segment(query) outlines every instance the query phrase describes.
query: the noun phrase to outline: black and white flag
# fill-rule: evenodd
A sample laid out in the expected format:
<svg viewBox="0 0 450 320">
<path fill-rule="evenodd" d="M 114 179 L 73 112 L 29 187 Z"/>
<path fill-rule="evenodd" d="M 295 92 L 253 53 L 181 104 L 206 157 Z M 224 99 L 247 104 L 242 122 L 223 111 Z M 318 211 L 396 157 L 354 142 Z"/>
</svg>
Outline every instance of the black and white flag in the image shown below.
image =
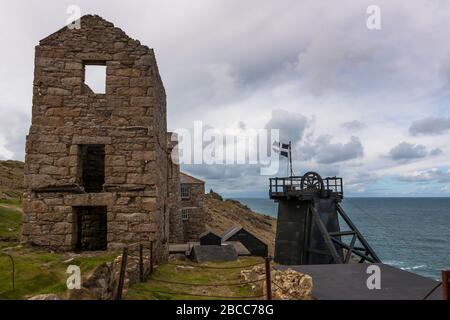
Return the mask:
<svg viewBox="0 0 450 320">
<path fill-rule="evenodd" d="M 276 141 L 275 141 L 272 146 L 273 151 L 280 154 L 280 155 L 285 157 L 289 157 L 290 144 L 281 143 Z"/>
</svg>

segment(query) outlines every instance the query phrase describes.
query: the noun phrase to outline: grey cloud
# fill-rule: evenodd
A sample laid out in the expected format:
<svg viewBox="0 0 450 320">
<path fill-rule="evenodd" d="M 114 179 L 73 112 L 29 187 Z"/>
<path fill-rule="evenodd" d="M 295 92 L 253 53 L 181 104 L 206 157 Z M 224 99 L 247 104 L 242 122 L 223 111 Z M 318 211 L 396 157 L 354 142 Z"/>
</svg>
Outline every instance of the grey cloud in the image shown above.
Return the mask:
<svg viewBox="0 0 450 320">
<path fill-rule="evenodd" d="M 432 149 L 430 152 L 430 155 L 433 156 L 435 156 L 443 154 L 443 153 L 442 149 L 438 148 L 434 148 L 436 149 Z"/>
<path fill-rule="evenodd" d="M 5 138 L 6 142 L 5 147 L 13 153 L 13 159 L 22 160 L 24 159 L 25 143 L 25 137 L 28 131 L 30 120 L 30 115 L 20 110 L 11 110 L 7 116 L 0 117 L 0 126 L 1 130 L 0 134 Z M 5 158 L 1 155 L 0 153 L 0 158 Z"/>
<path fill-rule="evenodd" d="M 306 161 L 311 160 L 315 160 L 320 164 L 326 164 L 328 165 L 334 163 L 342 162 L 362 157 L 364 154 L 364 148 L 359 138 L 354 136 L 351 137 L 349 142 L 345 143 L 331 143 L 331 137 L 327 135 L 322 135 L 314 141 L 307 141 L 299 146 L 296 150 L 300 159 Z"/>
<path fill-rule="evenodd" d="M 246 130 L 247 126 L 245 122 L 243 121 L 239 121 L 238 124 L 238 128 L 242 130 Z"/>
<path fill-rule="evenodd" d="M 429 117 L 424 119 L 415 121 L 410 125 L 409 131 L 411 135 L 437 135 L 445 133 L 450 130 L 450 117 L 448 118 Z"/>
<path fill-rule="evenodd" d="M 298 113 L 294 113 L 281 109 L 277 109 L 272 111 L 272 117 L 265 126 L 265 129 L 280 129 L 280 141 L 286 143 L 290 141 L 294 144 L 302 140 L 305 130 L 308 127 L 309 123 L 308 119 L 304 116 Z"/>
<path fill-rule="evenodd" d="M 356 120 L 352 120 L 354 121 L 350 121 L 342 123 L 342 127 L 343 127 L 349 130 L 359 130 L 364 128 L 365 126 L 365 124 L 360 121 Z"/>
<path fill-rule="evenodd" d="M 397 177 L 397 180 L 405 182 L 428 182 L 449 183 L 450 181 L 450 173 L 449 171 L 445 171 L 438 169 L 428 169 L 430 170 L 419 171 L 421 172 L 416 172 L 400 176 Z"/>
<path fill-rule="evenodd" d="M 418 145 L 405 142 L 403 142 L 393 148 L 389 151 L 389 156 L 394 160 L 408 160 L 422 158 L 426 157 L 427 153 L 426 147 L 423 145 Z"/>
<path fill-rule="evenodd" d="M 352 136 L 349 142 L 345 143 L 330 143 L 329 139 L 324 139 L 320 140 L 317 146 L 316 158 L 319 163 L 326 164 L 334 163 L 339 162 L 346 161 L 362 157 L 364 153 L 362 144 L 358 137 Z"/>
<path fill-rule="evenodd" d="M 345 181 L 345 185 L 350 186 L 366 186 L 372 184 L 378 180 L 379 176 L 373 173 L 366 172 L 362 171 L 358 171 L 355 176 Z"/>
</svg>

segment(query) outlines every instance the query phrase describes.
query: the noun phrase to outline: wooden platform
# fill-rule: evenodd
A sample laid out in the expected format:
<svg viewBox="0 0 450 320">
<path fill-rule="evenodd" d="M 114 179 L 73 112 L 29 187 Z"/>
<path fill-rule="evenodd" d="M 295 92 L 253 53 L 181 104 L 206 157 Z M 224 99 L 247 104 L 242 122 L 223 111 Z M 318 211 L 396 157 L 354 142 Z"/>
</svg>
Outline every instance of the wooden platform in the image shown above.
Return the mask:
<svg viewBox="0 0 450 320">
<path fill-rule="evenodd" d="M 363 263 L 361 264 L 334 264 L 312 265 L 282 266 L 277 266 L 276 269 L 283 270 L 289 268 L 311 275 L 313 279 L 313 294 L 317 299 L 332 300 L 422 300 L 427 293 L 439 283 L 437 281 L 381 263 L 377 263 L 381 271 L 381 290 L 368 290 L 366 282 L 369 275 L 366 271 L 369 264 Z M 442 300 L 442 290 L 440 286 L 427 300 Z"/>
</svg>

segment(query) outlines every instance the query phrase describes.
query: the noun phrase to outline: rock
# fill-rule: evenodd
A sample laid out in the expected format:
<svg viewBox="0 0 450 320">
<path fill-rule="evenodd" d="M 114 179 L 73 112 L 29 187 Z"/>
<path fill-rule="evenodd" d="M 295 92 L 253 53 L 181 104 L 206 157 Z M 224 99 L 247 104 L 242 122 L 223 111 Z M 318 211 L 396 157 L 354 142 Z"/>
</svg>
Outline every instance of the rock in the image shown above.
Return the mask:
<svg viewBox="0 0 450 320">
<path fill-rule="evenodd" d="M 62 300 L 55 294 L 39 294 L 41 295 L 37 295 L 30 298 L 27 300 Z"/>
<path fill-rule="evenodd" d="M 273 292 L 273 296 L 282 300 L 309 300 L 313 299 L 312 293 L 313 287 L 312 277 L 306 274 L 301 273 L 291 269 L 288 269 L 284 271 L 273 271 L 273 282 L 277 284 L 272 288 Z"/>
<path fill-rule="evenodd" d="M 310 300 L 314 299 L 312 294 L 313 286 L 312 277 L 306 274 L 300 273 L 291 269 L 281 271 L 275 270 L 271 272 L 272 286 L 272 296 L 274 299 L 287 300 Z M 241 270 L 241 276 L 245 281 L 249 281 L 262 280 L 251 285 L 253 290 L 253 291 L 258 294 L 265 291 L 265 271 L 262 266 L 256 266 L 249 270 Z"/>
</svg>

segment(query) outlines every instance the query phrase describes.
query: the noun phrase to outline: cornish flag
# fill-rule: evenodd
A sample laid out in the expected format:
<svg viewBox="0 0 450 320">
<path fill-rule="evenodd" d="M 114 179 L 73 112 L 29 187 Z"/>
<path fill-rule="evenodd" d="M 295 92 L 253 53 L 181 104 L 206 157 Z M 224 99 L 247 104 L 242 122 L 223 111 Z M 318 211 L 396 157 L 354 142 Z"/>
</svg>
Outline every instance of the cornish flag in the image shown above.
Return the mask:
<svg viewBox="0 0 450 320">
<path fill-rule="evenodd" d="M 277 153 L 278 153 L 282 156 L 287 157 L 289 157 L 289 154 L 290 144 L 286 144 L 275 141 L 272 146 L 272 150 Z"/>
</svg>

